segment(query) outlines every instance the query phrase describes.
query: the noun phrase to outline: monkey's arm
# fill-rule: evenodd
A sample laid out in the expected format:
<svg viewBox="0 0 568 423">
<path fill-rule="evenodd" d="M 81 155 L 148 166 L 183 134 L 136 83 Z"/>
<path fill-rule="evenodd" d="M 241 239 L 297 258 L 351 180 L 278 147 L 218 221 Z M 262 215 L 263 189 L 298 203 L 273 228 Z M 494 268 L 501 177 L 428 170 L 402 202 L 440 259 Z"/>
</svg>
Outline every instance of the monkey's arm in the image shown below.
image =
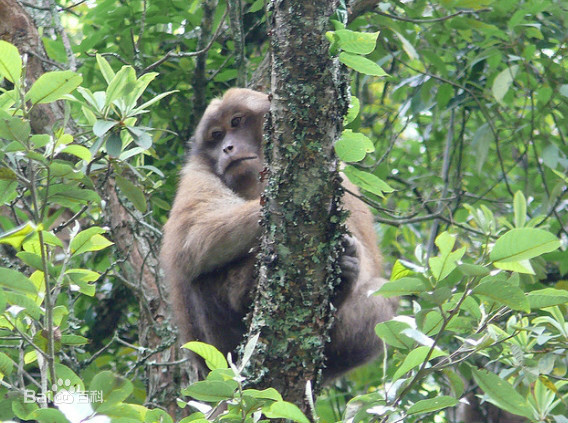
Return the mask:
<svg viewBox="0 0 568 423">
<path fill-rule="evenodd" d="M 260 232 L 259 222 L 260 210 L 259 199 L 246 201 L 239 197 L 228 188 L 216 177 L 199 164 L 190 162 L 184 170 L 169 219 L 164 228 L 164 241 L 162 249 L 162 257 L 167 266 L 186 270 L 190 280 L 203 273 L 210 271 L 246 254 L 257 242 Z"/>
</svg>

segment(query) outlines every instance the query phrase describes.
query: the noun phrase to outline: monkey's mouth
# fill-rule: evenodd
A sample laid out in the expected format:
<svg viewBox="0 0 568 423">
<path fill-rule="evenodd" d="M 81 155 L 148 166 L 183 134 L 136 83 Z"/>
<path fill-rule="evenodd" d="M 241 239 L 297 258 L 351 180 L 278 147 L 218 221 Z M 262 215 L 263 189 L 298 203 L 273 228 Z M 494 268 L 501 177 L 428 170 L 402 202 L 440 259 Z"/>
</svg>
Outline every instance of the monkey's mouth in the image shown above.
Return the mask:
<svg viewBox="0 0 568 423">
<path fill-rule="evenodd" d="M 249 156 L 239 157 L 234 159 L 229 162 L 225 169 L 225 173 L 226 172 L 231 168 L 237 166 L 243 162 L 251 160 L 255 160 L 259 157 L 255 155 L 253 156 Z"/>
</svg>

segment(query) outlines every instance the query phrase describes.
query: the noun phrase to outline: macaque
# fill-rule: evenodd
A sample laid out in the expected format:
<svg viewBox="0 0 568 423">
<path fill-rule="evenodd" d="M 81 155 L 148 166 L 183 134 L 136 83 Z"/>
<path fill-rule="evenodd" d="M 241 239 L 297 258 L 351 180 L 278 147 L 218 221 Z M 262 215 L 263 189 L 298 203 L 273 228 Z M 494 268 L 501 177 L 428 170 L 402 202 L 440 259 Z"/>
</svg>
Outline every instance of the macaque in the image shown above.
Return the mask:
<svg viewBox="0 0 568 423">
<path fill-rule="evenodd" d="M 267 95 L 247 89 L 229 89 L 223 97 L 210 103 L 196 129 L 190 156 L 182 171 L 177 194 L 164 230 L 161 258 L 182 342 L 199 340 L 213 345 L 225 354 L 234 350 L 241 341 L 246 330 L 243 319 L 250 307 L 255 286 L 254 266 L 260 238 L 260 195 L 264 187 L 258 174 L 265 168 L 262 149 L 264 115 L 269 111 L 270 103 Z M 340 263 L 342 271 L 342 285 L 334 303 L 337 311 L 330 342 L 326 349 L 325 379 L 329 380 L 371 359 L 380 352 L 381 342 L 374 332 L 375 324 L 392 318 L 397 302 L 369 294 L 381 286 L 381 257 L 377 244 L 371 213 L 365 204 L 353 195 L 345 193 L 344 206 L 350 213 L 346 224 L 351 235 L 345 237 L 345 248 Z M 353 185 L 345 180 L 344 185 L 349 192 L 357 192 Z"/>
</svg>

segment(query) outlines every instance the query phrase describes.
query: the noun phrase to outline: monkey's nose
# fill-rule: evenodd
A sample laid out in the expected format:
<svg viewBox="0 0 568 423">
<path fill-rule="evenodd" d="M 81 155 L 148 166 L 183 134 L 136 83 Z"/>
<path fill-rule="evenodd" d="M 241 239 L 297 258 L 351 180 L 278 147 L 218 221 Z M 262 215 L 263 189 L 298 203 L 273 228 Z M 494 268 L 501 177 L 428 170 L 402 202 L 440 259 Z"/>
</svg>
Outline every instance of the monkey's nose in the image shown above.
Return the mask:
<svg viewBox="0 0 568 423">
<path fill-rule="evenodd" d="M 233 145 L 229 145 L 225 147 L 224 146 L 223 151 L 224 153 L 228 154 L 234 149 Z"/>
</svg>

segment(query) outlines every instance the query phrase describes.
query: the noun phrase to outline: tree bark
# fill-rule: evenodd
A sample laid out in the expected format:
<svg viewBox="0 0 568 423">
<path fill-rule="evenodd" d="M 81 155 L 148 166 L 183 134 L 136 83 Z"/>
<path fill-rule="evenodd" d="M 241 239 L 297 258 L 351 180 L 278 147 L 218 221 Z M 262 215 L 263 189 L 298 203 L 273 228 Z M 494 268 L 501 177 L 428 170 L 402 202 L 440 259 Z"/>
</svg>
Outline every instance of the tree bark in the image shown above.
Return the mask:
<svg viewBox="0 0 568 423">
<path fill-rule="evenodd" d="M 337 2 L 277 0 L 273 2 L 272 33 L 272 95 L 267 146 L 265 152 L 271 175 L 265 197 L 263 224 L 265 231 L 261 247 L 262 256 L 258 289 L 251 322 L 249 336 L 260 333 L 258 352 L 250 365 L 254 383 L 262 387 L 273 386 L 289 401 L 294 402 L 306 410 L 308 406 L 303 400 L 307 380 L 314 382 L 317 390 L 324 362 L 323 353 L 332 319 L 330 300 L 340 270 L 336 266 L 343 229 L 341 213 L 338 208 L 340 185 L 332 144 L 341 132 L 343 116 L 347 106 L 347 85 L 336 60 L 330 59 L 325 33 Z"/>
</svg>

